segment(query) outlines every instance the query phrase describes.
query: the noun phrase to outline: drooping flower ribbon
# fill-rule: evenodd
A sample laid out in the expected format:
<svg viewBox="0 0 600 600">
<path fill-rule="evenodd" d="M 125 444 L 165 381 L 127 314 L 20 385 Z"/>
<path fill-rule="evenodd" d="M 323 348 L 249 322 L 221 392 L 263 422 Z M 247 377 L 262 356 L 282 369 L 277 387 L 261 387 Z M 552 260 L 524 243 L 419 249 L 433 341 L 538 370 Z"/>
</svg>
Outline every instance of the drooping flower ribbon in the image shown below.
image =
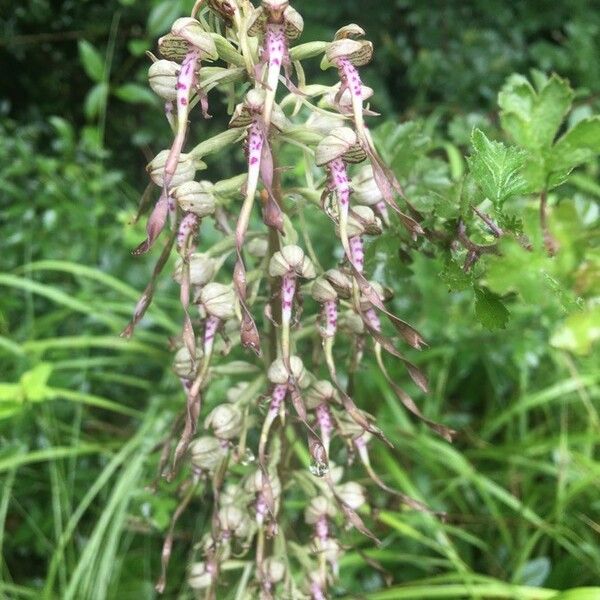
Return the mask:
<svg viewBox="0 0 600 600">
<path fill-rule="evenodd" d="M 191 258 L 196 248 L 195 238 L 202 219 L 207 216 L 214 214 L 216 202 L 211 192 L 213 185 L 209 182 L 199 182 L 191 181 L 173 189 L 172 195 L 183 214 L 178 230 L 177 239 L 177 249 L 181 258 L 181 263 L 179 271 L 180 299 L 184 311 L 183 340 L 189 351 L 190 355 L 194 356 L 196 344 L 193 328 L 189 312 L 190 294 L 191 290 L 190 263 Z"/>
<path fill-rule="evenodd" d="M 357 134 L 349 127 L 340 127 L 332 130 L 317 146 L 315 156 L 315 162 L 317 166 L 325 167 L 328 173 L 328 186 L 324 194 L 324 198 L 331 193 L 335 195 L 337 206 L 337 215 L 341 240 L 347 259 L 352 263 L 352 253 L 350 248 L 348 232 L 348 218 L 350 209 L 351 187 L 346 163 L 357 163 L 365 159 L 366 155 L 358 142 Z"/>
<path fill-rule="evenodd" d="M 424 392 L 428 393 L 428 384 L 427 379 L 420 369 L 399 352 L 391 342 L 383 334 L 380 319 L 370 302 L 363 299 L 360 309 L 366 327 L 370 333 L 373 340 L 376 359 L 381 372 L 399 400 L 405 407 L 410 412 L 447 441 L 451 442 L 455 432 L 449 428 L 433 421 L 424 416 L 408 393 L 403 390 L 390 376 L 383 360 L 382 348 L 402 362 L 415 385 Z M 386 300 L 385 290 L 378 284 L 371 282 L 371 287 L 378 295 L 382 301 Z"/>
<path fill-rule="evenodd" d="M 285 245 L 279 251 L 273 254 L 269 264 L 269 276 L 274 277 L 281 277 L 280 297 L 281 305 L 281 356 L 287 364 L 290 356 L 290 330 L 293 306 L 296 295 L 297 283 L 297 278 L 312 279 L 316 276 L 315 266 L 298 245 Z"/>
<path fill-rule="evenodd" d="M 373 176 L 372 169 L 365 165 L 353 179 L 352 186 L 354 193 L 353 198 L 359 204 L 371 207 L 380 217 L 385 226 L 390 226 L 390 218 L 388 208 L 383 196 Z"/>
<path fill-rule="evenodd" d="M 204 321 L 203 343 L 202 350 L 202 360 L 196 371 L 195 379 L 189 387 L 187 395 L 187 407 L 184 428 L 174 454 L 173 465 L 173 472 L 176 469 L 188 447 L 197 427 L 197 422 L 201 408 L 201 390 L 205 384 L 213 353 L 216 335 L 223 322 L 235 317 L 235 297 L 231 287 L 220 283 L 212 282 L 201 288 L 197 301 L 200 313 Z"/>
<path fill-rule="evenodd" d="M 373 45 L 370 41 L 354 39 L 364 36 L 364 30 L 357 25 L 353 24 L 340 29 L 336 34 L 334 40 L 328 47 L 326 53 L 326 59 L 322 66 L 334 65 L 338 70 L 341 85 L 337 95 L 338 102 L 343 98 L 344 94 L 350 93 L 352 110 L 356 129 L 360 144 L 370 160 L 374 179 L 382 194 L 384 202 L 397 214 L 405 226 L 413 236 L 424 232 L 421 227 L 413 218 L 401 211 L 394 197 L 394 191 L 403 197 L 403 191 L 395 176 L 382 160 L 375 148 L 373 141 L 364 121 L 364 100 L 363 93 L 364 87 L 357 67 L 363 66 L 371 61 L 373 54 Z"/>
<path fill-rule="evenodd" d="M 304 25 L 301 15 L 293 8 L 289 4 L 288 0 L 263 0 L 261 6 L 256 8 L 250 20 L 248 34 L 252 36 L 262 36 L 263 41 L 261 63 L 257 67 L 256 79 L 264 84 L 266 90 L 266 94 L 263 114 L 265 123 L 269 126 L 274 105 L 281 72 L 283 68 L 288 87 L 292 87 L 290 73 L 291 60 L 289 53 L 289 41 L 296 39 L 301 35 Z M 266 67 L 266 78 L 261 72 L 263 67 Z"/>
<path fill-rule="evenodd" d="M 273 361 L 268 370 L 268 378 L 273 387 L 271 392 L 268 410 L 260 434 L 258 449 L 258 462 L 263 474 L 264 485 L 263 496 L 267 510 L 274 516 L 275 508 L 268 470 L 266 451 L 270 430 L 279 415 L 284 420 L 286 411 L 284 402 L 289 395 L 297 415 L 306 427 L 312 432 L 312 428 L 308 425 L 306 411 L 300 396 L 300 390 L 305 389 L 310 385 L 310 379 L 301 359 L 296 356 L 290 356 L 287 364 L 280 358 Z"/>
<path fill-rule="evenodd" d="M 260 349 L 260 341 L 257 328 L 246 304 L 246 272 L 242 252 L 260 178 L 267 189 L 268 203 L 265 215 L 270 216 L 266 224 L 276 228 L 282 228 L 282 214 L 273 197 L 272 189 L 273 173 L 273 163 L 267 130 L 263 117 L 263 111 L 265 103 L 265 90 L 252 89 L 247 94 L 244 102 L 237 106 L 229 125 L 232 128 L 247 128 L 246 146 L 248 174 L 245 187 L 243 204 L 238 216 L 235 234 L 236 247 L 238 258 L 234 272 L 234 283 L 242 311 L 241 340 L 244 347 L 249 347 L 258 353 Z M 283 129 L 287 123 L 287 119 L 277 105 L 272 114 L 272 124 L 277 129 Z"/>
<path fill-rule="evenodd" d="M 328 457 L 332 437 L 335 427 L 334 420 L 330 404 L 340 404 L 339 398 L 335 388 L 328 380 L 319 380 L 313 384 L 306 394 L 306 406 L 308 410 L 314 410 L 317 424 L 323 446 Z"/>
<path fill-rule="evenodd" d="M 193 18 L 182 18 L 175 21 L 169 34 L 159 40 L 159 50 L 163 58 L 181 63 L 176 82 L 175 97 L 177 118 L 175 138 L 162 166 L 163 171 L 160 178 L 161 194 L 148 220 L 147 229 L 147 238 L 134 250 L 134 254 L 142 254 L 148 251 L 164 228 L 168 214 L 174 216 L 175 206 L 170 195 L 183 156 L 182 152 L 188 126 L 190 103 L 195 93 L 199 93 L 203 116 L 208 117 L 206 97 L 199 92 L 196 85 L 201 60 L 214 60 L 218 57 L 215 45 L 211 36 L 203 30 L 201 24 Z"/>
</svg>

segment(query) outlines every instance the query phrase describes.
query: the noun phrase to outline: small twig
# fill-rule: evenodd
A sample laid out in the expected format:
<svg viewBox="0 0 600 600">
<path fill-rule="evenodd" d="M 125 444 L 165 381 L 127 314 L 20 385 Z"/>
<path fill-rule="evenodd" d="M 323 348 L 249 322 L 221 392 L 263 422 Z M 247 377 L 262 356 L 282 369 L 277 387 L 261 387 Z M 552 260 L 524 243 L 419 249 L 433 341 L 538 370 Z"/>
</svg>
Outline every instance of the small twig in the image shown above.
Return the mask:
<svg viewBox="0 0 600 600">
<path fill-rule="evenodd" d="M 550 231 L 548 225 L 548 217 L 547 194 L 546 190 L 543 190 L 540 195 L 540 221 L 543 237 L 544 245 L 549 255 L 554 256 L 559 249 L 559 244 Z"/>
<path fill-rule="evenodd" d="M 498 238 L 503 237 L 504 233 L 503 229 L 496 224 L 488 215 L 478 210 L 478 208 L 472 205 L 472 209 L 475 213 L 486 225 L 494 236 L 494 237 Z"/>
<path fill-rule="evenodd" d="M 475 243 L 467 236 L 465 223 L 460 219 L 458 226 L 458 231 L 457 235 L 458 239 L 462 245 L 468 252 L 464 267 L 465 272 L 469 272 L 472 267 L 483 254 L 493 254 L 498 255 L 500 252 L 497 244 L 481 245 Z"/>
</svg>

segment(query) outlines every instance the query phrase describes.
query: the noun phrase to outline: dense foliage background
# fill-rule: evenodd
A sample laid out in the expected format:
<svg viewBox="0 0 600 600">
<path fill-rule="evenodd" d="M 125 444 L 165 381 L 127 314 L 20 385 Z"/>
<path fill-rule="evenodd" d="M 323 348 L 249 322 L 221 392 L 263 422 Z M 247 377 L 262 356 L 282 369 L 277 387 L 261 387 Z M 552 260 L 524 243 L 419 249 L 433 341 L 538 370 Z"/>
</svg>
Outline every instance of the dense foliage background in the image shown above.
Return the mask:
<svg viewBox="0 0 600 600">
<path fill-rule="evenodd" d="M 118 337 L 149 274 L 149 261 L 135 260 L 128 252 L 143 238 L 141 226 L 131 224 L 145 180 L 144 164 L 168 142 L 159 103 L 146 88 L 146 50 L 191 3 L 180 0 L 33 0 L 18 2 L 0 1 L 0 478 L 0 595 L 7 598 L 152 599 L 163 534 L 177 499 L 167 485 L 157 495 L 148 491 L 157 458 L 152 450 L 183 400 L 170 369 L 167 336 L 178 333 L 178 301 L 167 277 L 145 327 L 129 343 Z M 413 252 L 395 229 L 369 249 L 371 258 L 386 256 L 384 278 L 396 291 L 396 308 L 424 333 L 430 348 L 413 358 L 429 373 L 433 393 L 415 396 L 426 415 L 461 430 L 452 447 L 407 418 L 376 369 L 367 365 L 355 397 L 368 405 L 397 447 L 377 451 L 376 466 L 388 482 L 449 515 L 447 521 L 408 511 L 373 494 L 380 548 L 352 533 L 350 537 L 365 552 L 349 551 L 343 560 L 339 596 L 383 598 L 600 598 L 600 590 L 558 595 L 559 591 L 600 584 L 600 419 L 597 411 L 600 387 L 600 267 L 598 213 L 600 162 L 588 155 L 568 178 L 550 193 L 551 229 L 561 248 L 553 259 L 542 250 L 537 196 L 508 200 L 499 213 L 506 227 L 526 232 L 535 247 L 533 253 L 507 241 L 500 256 L 486 256 L 469 275 L 449 252 Z M 574 94 L 560 133 L 600 111 L 600 3 L 588 0 L 556 2 L 369 0 L 297 0 L 307 25 L 302 40 L 329 39 L 339 25 L 358 20 L 376 45 L 376 60 L 364 77 L 376 91 L 375 108 L 385 115 L 376 137 L 418 206 L 432 218 L 457 219 L 464 175 L 477 169 L 463 158 L 472 153 L 471 130 L 477 126 L 489 139 L 524 146 L 498 111 L 508 112 L 523 80 L 508 77 L 519 72 L 541 90 L 552 72 L 568 79 Z M 167 598 L 190 598 L 183 575 L 194 532 L 202 529 L 206 515 L 200 497 L 176 544 Z M 222 159 L 208 165 L 213 179 L 236 174 L 236 165 Z M 209 135 L 216 123 L 194 123 L 196 139 Z M 365 556 L 381 562 L 385 573 L 366 565 Z M 224 117 L 226 106 L 212 106 L 216 122 Z M 315 63 L 311 78 L 329 81 Z M 231 384 L 224 378 L 211 393 L 218 394 Z M 482 226 L 476 234 L 482 243 L 488 234 Z M 402 587 L 384 591 L 386 580 Z M 236 598 L 231 588 L 222 597 Z"/>
</svg>

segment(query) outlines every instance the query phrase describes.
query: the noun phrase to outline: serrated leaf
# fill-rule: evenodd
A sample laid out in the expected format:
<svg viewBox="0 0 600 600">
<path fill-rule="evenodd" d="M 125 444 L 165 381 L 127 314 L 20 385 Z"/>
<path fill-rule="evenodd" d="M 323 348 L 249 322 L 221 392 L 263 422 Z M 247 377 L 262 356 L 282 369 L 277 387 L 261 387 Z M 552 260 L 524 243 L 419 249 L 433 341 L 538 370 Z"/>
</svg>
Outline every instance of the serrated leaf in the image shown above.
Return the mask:
<svg viewBox="0 0 600 600">
<path fill-rule="evenodd" d="M 104 59 L 100 52 L 89 42 L 85 40 L 80 40 L 78 44 L 79 55 L 83 67 L 87 75 L 95 82 L 101 82 L 104 77 Z"/>
<path fill-rule="evenodd" d="M 574 167 L 593 159 L 600 153 L 600 115 L 595 117 L 587 118 L 580 121 L 560 138 L 555 145 L 550 156 L 549 165 L 552 172 L 570 172 Z"/>
<path fill-rule="evenodd" d="M 446 264 L 443 270 L 440 274 L 440 277 L 451 291 L 463 291 L 469 289 L 473 284 L 473 277 L 471 273 L 467 273 L 457 262 L 450 260 Z"/>
<path fill-rule="evenodd" d="M 384 124 L 376 129 L 374 133 L 375 141 L 385 160 L 396 174 L 402 179 L 412 173 L 415 163 L 424 156 L 431 146 L 431 139 L 426 133 L 422 122 L 414 121 L 408 121 L 401 124 L 390 122 Z"/>
<path fill-rule="evenodd" d="M 487 267 L 485 274 L 485 285 L 491 291 L 502 296 L 515 292 L 519 294 L 524 302 L 532 306 L 539 308 L 543 306 L 553 306 L 565 311 L 573 309 L 573 300 L 572 293 L 556 276 L 556 271 L 560 266 L 544 250 L 542 245 L 534 240 L 534 248 L 529 251 L 525 249 L 514 239 L 507 236 L 499 240 L 500 254 L 486 256 L 484 260 Z M 531 230 L 526 226 L 525 231 L 531 240 Z"/>
<path fill-rule="evenodd" d="M 120 86 L 114 90 L 114 95 L 121 100 L 125 102 L 132 103 L 155 105 L 156 101 L 156 96 L 147 88 L 138 84 L 132 83 L 128 83 Z"/>
<path fill-rule="evenodd" d="M 88 93 L 84 102 L 84 110 L 85 114 L 88 119 L 93 119 L 100 113 L 102 108 L 105 103 L 108 92 L 108 84 L 104 83 L 98 83 Z"/>
<path fill-rule="evenodd" d="M 494 204 L 499 209 L 508 198 L 527 192 L 528 185 L 522 173 L 526 162 L 526 153 L 516 148 L 507 146 L 500 142 L 489 140 L 481 130 L 475 129 L 472 135 L 473 154 L 467 159 L 471 173 L 479 186 L 484 193 Z"/>
<path fill-rule="evenodd" d="M 501 297 L 484 288 L 475 289 L 476 302 L 475 300 L 475 312 L 477 319 L 482 326 L 490 330 L 505 329 L 510 316 L 510 313 L 502 301 Z"/>
<path fill-rule="evenodd" d="M 566 115 L 570 109 L 574 95 L 573 91 L 567 82 L 555 75 L 547 79 L 538 93 L 525 77 L 518 75 L 512 75 L 499 93 L 498 101 L 501 111 L 501 121 L 505 130 L 509 132 L 517 144 L 532 150 L 540 150 L 551 146 Z"/>
</svg>

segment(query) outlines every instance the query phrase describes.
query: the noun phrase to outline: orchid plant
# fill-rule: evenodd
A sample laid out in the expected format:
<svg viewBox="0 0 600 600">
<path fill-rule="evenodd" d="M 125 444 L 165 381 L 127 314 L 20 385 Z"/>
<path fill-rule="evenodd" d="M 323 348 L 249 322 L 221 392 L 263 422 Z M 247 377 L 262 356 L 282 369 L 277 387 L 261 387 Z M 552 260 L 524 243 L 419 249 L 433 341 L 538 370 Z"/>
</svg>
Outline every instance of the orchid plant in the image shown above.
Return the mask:
<svg viewBox="0 0 600 600">
<path fill-rule="evenodd" d="M 130 336 L 152 302 L 158 277 L 174 251 L 178 254 L 174 277 L 180 287 L 182 330 L 173 368 L 182 385 L 182 416 L 164 442 L 159 473 L 172 480 L 188 459 L 192 467 L 180 490 L 181 502 L 174 514 L 162 552 L 162 573 L 156 589 L 163 592 L 178 518 L 202 488 L 211 490 L 213 517 L 189 570 L 189 584 L 201 597 L 216 598 L 225 573 L 242 567 L 238 598 L 327 598 L 338 572 L 344 523 L 375 539 L 365 520 L 369 516 L 367 490 L 346 475 L 355 455 L 373 482 L 417 511 L 429 508 L 389 488 L 372 469 L 369 452 L 373 443 L 389 443 L 371 415 L 354 402 L 349 384 L 362 363 L 368 339 L 383 375 L 405 407 L 448 441 L 454 432 L 425 418 L 409 395 L 387 373 L 383 351 L 400 361 L 419 388 L 427 391 L 427 379 L 387 334 L 381 317 L 385 317 L 408 346 L 419 350 L 425 343 L 419 332 L 389 310 L 390 291 L 370 279 L 365 267 L 364 239 L 379 235 L 397 217 L 414 239 L 424 233 L 419 215 L 378 153 L 364 118 L 374 114 L 367 103 L 374 91 L 362 84 L 359 70 L 370 62 L 374 48 L 358 25 L 343 26 L 331 41 L 291 45 L 303 32 L 303 19 L 287 0 L 263 0 L 258 8 L 246 0 L 198 0 L 190 17 L 178 18 L 150 56 L 149 84 L 165 103 L 165 117 L 174 134 L 171 147 L 160 152 L 147 168 L 159 196 L 147 221 L 147 237 L 133 253 L 145 254 L 162 238 L 166 240 L 151 279 L 124 334 Z M 236 102 L 227 130 L 194 146 L 189 143 L 188 121 L 207 117 L 211 96 L 221 92 Z M 227 150 L 245 152 L 247 171 L 224 181 L 196 180 L 196 173 L 207 168 L 203 157 Z M 331 233 L 339 238 L 339 255 L 317 258 L 302 216 L 304 210 L 321 212 L 331 223 Z M 285 529 L 293 526 L 286 512 L 286 497 L 294 481 L 305 491 L 306 545 L 289 544 Z M 240 377 L 238 382 L 200 424 L 207 389 L 220 372 Z M 295 148 L 304 162 L 305 180 L 285 189 L 281 153 L 285 145 Z M 322 56 L 322 68 L 336 68 L 338 81 L 329 86 L 307 84 L 302 62 Z M 202 247 L 202 223 L 213 218 L 224 239 L 211 247 Z M 296 463 L 289 463 L 290 441 L 296 433 L 306 440 L 306 452 L 297 451 Z M 308 339 L 320 341 L 318 354 L 309 350 Z M 263 224 L 258 220 L 257 199 Z"/>
</svg>

